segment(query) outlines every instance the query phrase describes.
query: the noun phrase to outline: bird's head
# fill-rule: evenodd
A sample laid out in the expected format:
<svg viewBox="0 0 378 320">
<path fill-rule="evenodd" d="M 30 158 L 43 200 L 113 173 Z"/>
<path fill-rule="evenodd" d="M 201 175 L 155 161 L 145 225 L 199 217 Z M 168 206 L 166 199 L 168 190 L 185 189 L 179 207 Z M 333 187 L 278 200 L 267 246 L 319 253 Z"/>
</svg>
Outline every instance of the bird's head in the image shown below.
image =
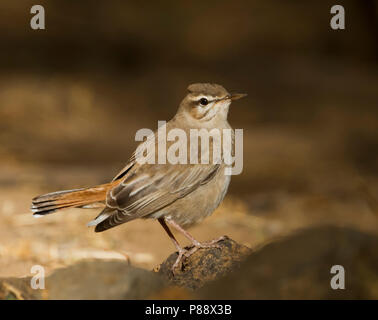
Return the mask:
<svg viewBox="0 0 378 320">
<path fill-rule="evenodd" d="M 231 94 L 222 86 L 217 84 L 203 83 L 196 83 L 188 86 L 188 92 L 186 96 L 182 101 L 180 105 L 179 112 L 187 113 L 192 118 L 202 122 L 210 121 L 215 118 L 218 118 L 226 120 L 230 104 L 233 100 L 237 100 L 247 95 L 245 94 Z"/>
</svg>

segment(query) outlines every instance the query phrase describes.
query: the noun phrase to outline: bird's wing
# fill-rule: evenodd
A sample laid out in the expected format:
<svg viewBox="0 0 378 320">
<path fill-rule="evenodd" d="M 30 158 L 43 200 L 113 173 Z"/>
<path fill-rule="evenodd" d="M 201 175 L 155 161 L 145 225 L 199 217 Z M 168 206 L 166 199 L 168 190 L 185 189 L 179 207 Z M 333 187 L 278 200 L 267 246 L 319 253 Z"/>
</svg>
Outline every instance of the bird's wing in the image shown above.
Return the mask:
<svg viewBox="0 0 378 320">
<path fill-rule="evenodd" d="M 123 181 L 108 192 L 106 200 L 108 211 L 113 210 L 114 213 L 96 226 L 96 232 L 102 231 L 131 220 L 151 214 L 159 210 L 190 193 L 201 185 L 210 181 L 215 175 L 220 168 L 220 164 L 178 164 L 174 165 L 170 164 L 140 164 L 132 161 L 118 176 L 123 176 Z"/>
</svg>

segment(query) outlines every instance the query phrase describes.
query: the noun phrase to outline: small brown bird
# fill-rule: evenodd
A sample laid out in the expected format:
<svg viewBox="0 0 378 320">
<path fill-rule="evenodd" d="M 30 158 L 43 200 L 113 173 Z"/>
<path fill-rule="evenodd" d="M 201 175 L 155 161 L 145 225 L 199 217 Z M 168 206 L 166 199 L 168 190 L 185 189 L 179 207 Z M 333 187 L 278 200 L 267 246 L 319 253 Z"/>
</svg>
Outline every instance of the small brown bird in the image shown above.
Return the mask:
<svg viewBox="0 0 378 320">
<path fill-rule="evenodd" d="M 109 183 L 87 188 L 54 192 L 35 197 L 32 201 L 31 210 L 38 216 L 49 214 L 61 209 L 90 207 L 99 203 L 105 206 L 101 213 L 87 225 L 95 227 L 95 232 L 101 232 L 126 222 L 139 218 L 150 218 L 157 219 L 171 238 L 178 252 L 178 257 L 172 268 L 173 273 L 183 258 L 188 257 L 198 249 L 216 246 L 223 237 L 206 243 L 201 243 L 192 237 L 184 228 L 200 221 L 211 214 L 219 206 L 227 191 L 231 176 L 225 173 L 225 168 L 230 167 L 222 158 L 218 161 L 180 163 L 174 164 L 168 161 L 150 163 L 145 161 L 139 161 L 143 153 L 137 149 L 122 171 Z M 188 86 L 188 93 L 181 103 L 177 113 L 166 125 L 164 129 L 168 132 L 174 129 L 182 129 L 189 137 L 191 129 L 230 129 L 227 116 L 231 101 L 245 96 L 245 94 L 229 94 L 222 86 L 215 84 L 199 83 Z M 181 247 L 170 230 L 168 225 L 179 231 L 192 242 L 193 246 L 190 250 Z M 153 146 L 159 148 L 156 133 L 138 147 L 146 148 Z M 210 143 L 198 152 L 198 159 L 205 154 L 212 155 L 213 143 L 211 139 Z M 175 142 L 166 141 L 167 148 Z M 159 160 L 159 155 L 153 154 L 154 160 Z M 184 148 L 189 148 L 185 142 Z"/>
</svg>

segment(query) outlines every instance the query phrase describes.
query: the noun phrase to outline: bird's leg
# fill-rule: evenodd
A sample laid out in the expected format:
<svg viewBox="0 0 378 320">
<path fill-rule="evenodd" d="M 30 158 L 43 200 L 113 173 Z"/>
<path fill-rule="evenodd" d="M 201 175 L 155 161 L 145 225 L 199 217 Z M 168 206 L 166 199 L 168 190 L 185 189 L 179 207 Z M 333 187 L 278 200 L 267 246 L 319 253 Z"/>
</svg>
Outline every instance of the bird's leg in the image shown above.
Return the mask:
<svg viewBox="0 0 378 320">
<path fill-rule="evenodd" d="M 173 220 L 170 218 L 165 218 L 165 221 L 168 223 L 177 230 L 181 232 L 186 238 L 192 242 L 193 246 L 189 251 L 185 253 L 185 257 L 189 257 L 191 255 L 199 249 L 204 248 L 221 248 L 221 247 L 218 243 L 218 242 L 226 239 L 228 237 L 224 236 L 223 236 L 208 242 L 204 242 L 202 243 L 197 240 L 188 232 Z"/>
<path fill-rule="evenodd" d="M 167 233 L 170 238 L 178 251 L 178 257 L 173 265 L 171 270 L 174 275 L 175 273 L 175 271 L 174 271 L 179 265 L 182 259 L 188 251 L 180 246 L 178 242 L 170 230 L 165 221 L 164 218 L 159 218 L 158 220 L 159 222 Z"/>
</svg>

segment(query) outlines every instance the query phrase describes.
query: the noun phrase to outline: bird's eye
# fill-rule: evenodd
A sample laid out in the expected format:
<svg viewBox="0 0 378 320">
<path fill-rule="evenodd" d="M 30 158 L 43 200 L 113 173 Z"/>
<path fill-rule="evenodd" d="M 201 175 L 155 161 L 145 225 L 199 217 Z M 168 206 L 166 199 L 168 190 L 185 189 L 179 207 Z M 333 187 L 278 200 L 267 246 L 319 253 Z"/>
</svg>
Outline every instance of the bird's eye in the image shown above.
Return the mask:
<svg viewBox="0 0 378 320">
<path fill-rule="evenodd" d="M 206 106 L 209 102 L 206 98 L 201 98 L 199 101 L 202 106 Z"/>
</svg>

